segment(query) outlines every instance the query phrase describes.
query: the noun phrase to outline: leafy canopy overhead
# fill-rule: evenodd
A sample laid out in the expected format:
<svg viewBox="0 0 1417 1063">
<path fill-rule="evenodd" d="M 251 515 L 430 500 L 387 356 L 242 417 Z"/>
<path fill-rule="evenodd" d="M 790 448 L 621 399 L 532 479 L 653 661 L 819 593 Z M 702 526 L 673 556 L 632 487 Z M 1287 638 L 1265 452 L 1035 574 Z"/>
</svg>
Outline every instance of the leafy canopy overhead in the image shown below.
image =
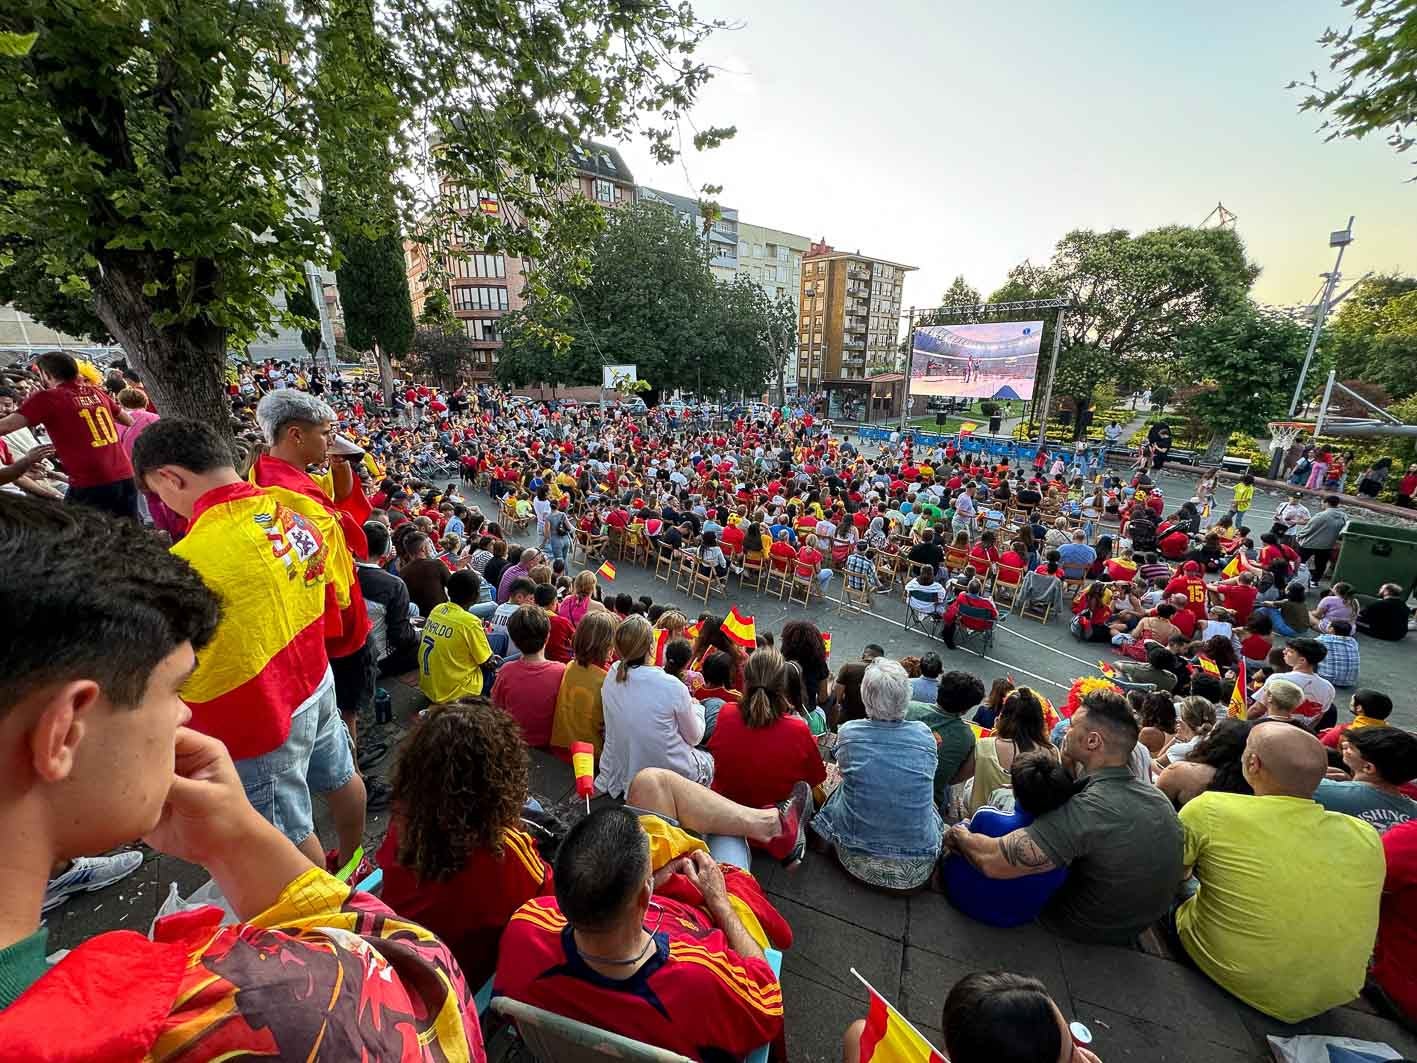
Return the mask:
<svg viewBox="0 0 1417 1063">
<path fill-rule="evenodd" d="M 492 248 L 572 266 L 598 221 L 595 207 L 563 196 L 572 146 L 587 138 L 644 134 L 660 160 L 676 155 L 678 121 L 711 74 L 692 54 L 713 26 L 696 19 L 689 5 L 662 0 L 303 0 L 296 4 L 214 0 L 125 0 L 114 4 L 34 0 L 0 11 L 7 47 L 0 69 L 0 295 L 65 330 L 114 336 L 148 371 L 160 405 L 199 384 L 219 392 L 221 356 L 282 319 L 268 297 L 298 283 L 305 262 L 328 265 L 332 254 L 314 204 L 321 187 L 340 196 L 341 225 L 359 225 L 368 239 L 446 225 L 450 210 L 439 191 L 448 184 L 488 196 L 500 206 L 497 215 L 474 215 L 468 226 Z M 706 129 L 694 138 L 696 146 L 714 145 L 732 130 Z"/>
<path fill-rule="evenodd" d="M 1327 115 L 1321 126 L 1328 141 L 1341 137 L 1360 138 L 1374 132 L 1387 132 L 1387 142 L 1398 152 L 1408 151 L 1417 139 L 1411 131 L 1417 122 L 1417 6 L 1410 0 L 1343 0 L 1343 6 L 1351 11 L 1353 22 L 1345 29 L 1328 28 L 1318 41 L 1330 51 L 1329 71 L 1335 76 L 1329 84 L 1321 84 L 1315 71 L 1302 81 L 1291 82 L 1288 87 L 1309 89 L 1300 106 L 1302 111 L 1316 111 Z"/>
</svg>

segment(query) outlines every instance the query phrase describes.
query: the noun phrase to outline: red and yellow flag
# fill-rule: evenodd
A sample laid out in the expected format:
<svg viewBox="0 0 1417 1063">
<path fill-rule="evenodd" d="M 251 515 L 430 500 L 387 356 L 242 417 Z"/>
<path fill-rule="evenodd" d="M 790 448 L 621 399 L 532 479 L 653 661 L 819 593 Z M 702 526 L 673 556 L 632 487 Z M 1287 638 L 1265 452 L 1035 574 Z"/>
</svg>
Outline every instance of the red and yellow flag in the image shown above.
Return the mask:
<svg viewBox="0 0 1417 1063">
<path fill-rule="evenodd" d="M 730 640 L 750 650 L 756 648 L 756 630 L 753 616 L 745 616 L 740 613 L 736 606 L 731 607 L 728 615 L 721 624 L 721 629 Z"/>
<path fill-rule="evenodd" d="M 1231 718 L 1245 718 L 1247 714 L 1246 704 L 1247 690 L 1247 682 L 1245 662 L 1242 657 L 1238 663 L 1234 688 L 1227 709 L 1227 716 Z"/>
<path fill-rule="evenodd" d="M 895 1009 L 872 987 L 867 984 L 869 995 L 868 1013 L 859 1043 L 861 1063 L 948 1063 L 943 1054 L 936 1049 Z"/>
<path fill-rule="evenodd" d="M 832 642 L 832 635 L 828 632 L 822 632 L 821 635 L 824 646 L 825 652 L 829 656 L 831 652 Z"/>
<path fill-rule="evenodd" d="M 588 742 L 574 742 L 570 747 L 577 794 L 585 798 L 594 794 L 594 747 Z"/>
<path fill-rule="evenodd" d="M 1236 576 L 1239 571 L 1240 559 L 1238 551 L 1225 566 L 1221 571 L 1222 578 L 1230 578 Z"/>
<path fill-rule="evenodd" d="M 616 577 L 616 570 L 613 564 L 607 559 L 597 570 L 597 575 L 610 581 L 614 581 Z"/>
<path fill-rule="evenodd" d="M 656 666 L 662 666 L 664 662 L 664 655 L 665 649 L 670 638 L 670 632 L 666 629 L 660 628 L 655 630 L 655 658 L 654 662 Z"/>
<path fill-rule="evenodd" d="M 1219 667 L 1214 661 L 1207 657 L 1202 656 L 1198 658 L 1198 662 L 1202 670 L 1208 674 L 1219 677 L 1220 673 Z"/>
<path fill-rule="evenodd" d="M 1105 676 L 1112 678 L 1118 675 L 1116 671 L 1109 663 L 1102 661 L 1098 662 L 1099 671 Z"/>
</svg>

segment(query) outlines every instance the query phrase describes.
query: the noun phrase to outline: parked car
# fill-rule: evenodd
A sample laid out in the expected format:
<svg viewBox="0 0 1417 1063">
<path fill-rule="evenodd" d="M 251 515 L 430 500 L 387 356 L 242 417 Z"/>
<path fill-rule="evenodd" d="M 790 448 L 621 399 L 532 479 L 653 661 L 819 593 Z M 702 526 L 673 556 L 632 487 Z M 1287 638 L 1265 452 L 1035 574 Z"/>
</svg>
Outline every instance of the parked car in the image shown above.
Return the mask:
<svg viewBox="0 0 1417 1063">
<path fill-rule="evenodd" d="M 648 411 L 648 407 L 642 398 L 636 397 L 621 400 L 619 404 L 620 408 L 633 415 L 645 415 Z"/>
</svg>

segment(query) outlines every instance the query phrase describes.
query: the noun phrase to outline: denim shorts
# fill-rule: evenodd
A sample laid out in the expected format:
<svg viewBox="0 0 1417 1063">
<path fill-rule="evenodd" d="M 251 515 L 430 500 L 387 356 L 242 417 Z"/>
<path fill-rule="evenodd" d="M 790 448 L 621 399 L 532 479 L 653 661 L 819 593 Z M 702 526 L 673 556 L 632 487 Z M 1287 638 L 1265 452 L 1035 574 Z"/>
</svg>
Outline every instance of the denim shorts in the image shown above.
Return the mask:
<svg viewBox="0 0 1417 1063">
<path fill-rule="evenodd" d="M 235 762 L 237 770 L 252 806 L 297 846 L 314 832 L 311 792 L 328 793 L 346 784 L 355 772 L 349 733 L 338 711 L 333 683 L 329 681 L 293 718 L 287 741 L 268 754 Z"/>
</svg>

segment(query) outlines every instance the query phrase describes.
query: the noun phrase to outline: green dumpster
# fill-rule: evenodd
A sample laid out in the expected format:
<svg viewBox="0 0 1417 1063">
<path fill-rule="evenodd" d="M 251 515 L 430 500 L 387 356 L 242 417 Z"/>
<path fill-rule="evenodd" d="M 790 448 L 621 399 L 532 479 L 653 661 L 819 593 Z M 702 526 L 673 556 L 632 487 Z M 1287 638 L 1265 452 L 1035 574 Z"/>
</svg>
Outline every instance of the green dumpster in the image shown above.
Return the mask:
<svg viewBox="0 0 1417 1063">
<path fill-rule="evenodd" d="M 1383 583 L 1395 583 L 1409 592 L 1417 582 L 1417 528 L 1350 521 L 1341 537 L 1339 558 L 1330 579 L 1348 582 L 1358 594 L 1374 598 Z"/>
</svg>

